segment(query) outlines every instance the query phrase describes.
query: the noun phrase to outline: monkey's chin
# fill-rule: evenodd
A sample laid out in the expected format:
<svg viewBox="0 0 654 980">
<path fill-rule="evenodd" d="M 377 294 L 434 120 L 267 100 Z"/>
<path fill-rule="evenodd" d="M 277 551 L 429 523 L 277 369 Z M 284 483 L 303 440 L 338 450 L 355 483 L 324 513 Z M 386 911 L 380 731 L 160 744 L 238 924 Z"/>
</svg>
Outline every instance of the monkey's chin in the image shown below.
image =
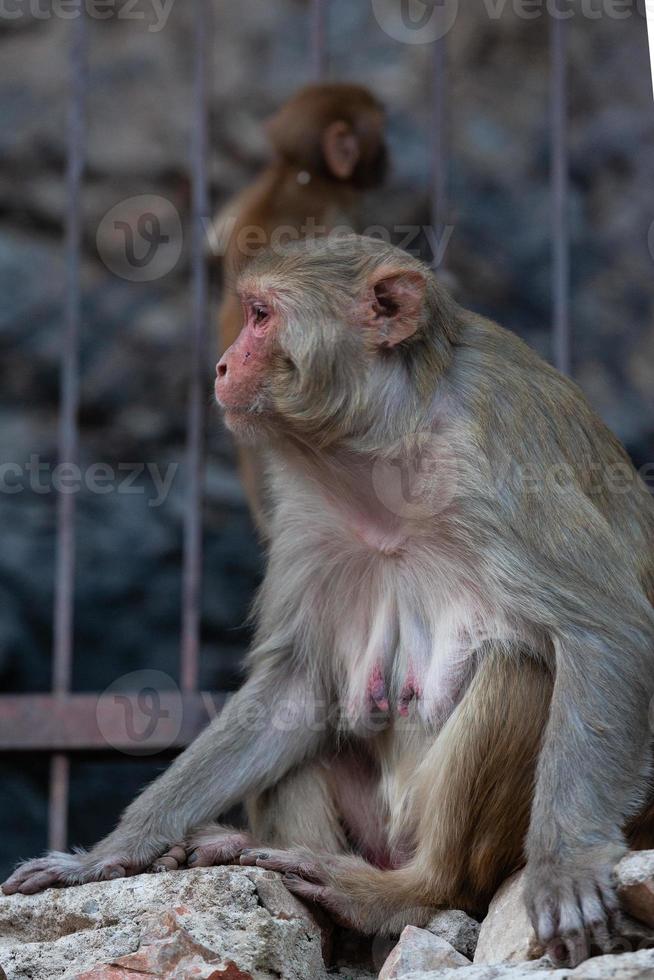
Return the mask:
<svg viewBox="0 0 654 980">
<path fill-rule="evenodd" d="M 249 410 L 228 408 L 223 408 L 223 413 L 225 425 L 234 436 L 238 443 L 246 445 L 259 445 L 268 441 L 266 427 L 261 417 Z"/>
</svg>

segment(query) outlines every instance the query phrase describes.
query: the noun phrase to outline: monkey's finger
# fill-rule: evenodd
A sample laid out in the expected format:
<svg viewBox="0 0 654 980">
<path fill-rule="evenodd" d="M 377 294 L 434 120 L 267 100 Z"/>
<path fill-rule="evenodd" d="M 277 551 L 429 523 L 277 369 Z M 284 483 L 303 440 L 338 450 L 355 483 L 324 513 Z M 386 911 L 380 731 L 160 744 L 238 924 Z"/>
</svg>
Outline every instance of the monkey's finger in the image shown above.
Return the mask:
<svg viewBox="0 0 654 980">
<path fill-rule="evenodd" d="M 20 893 L 26 895 L 32 895 L 54 886 L 60 883 L 59 875 L 53 871 L 42 871 L 30 875 L 26 880 L 24 880 L 16 890 Z"/>
<path fill-rule="evenodd" d="M 567 933 L 563 938 L 568 954 L 568 962 L 573 969 L 588 958 L 590 954 L 590 942 L 588 933 L 583 927 L 571 933 Z"/>
<path fill-rule="evenodd" d="M 151 865 L 151 870 L 155 872 L 163 872 L 177 870 L 186 863 L 187 857 L 187 850 L 181 845 L 174 845 Z"/>
<path fill-rule="evenodd" d="M 110 863 L 102 867 L 99 877 L 100 880 L 116 880 L 125 877 L 134 872 L 130 871 L 126 866 L 116 863 Z"/>
<path fill-rule="evenodd" d="M 6 881 L 2 884 L 2 891 L 8 895 L 16 893 L 19 889 L 20 885 L 35 873 L 41 871 L 46 870 L 48 866 L 48 859 L 43 858 L 30 861 L 23 864 L 16 868 Z"/>
<path fill-rule="evenodd" d="M 181 863 L 174 857 L 170 855 L 163 855 L 149 867 L 153 873 L 163 873 L 178 870 Z"/>
<path fill-rule="evenodd" d="M 536 932 L 539 940 L 543 945 L 547 946 L 552 943 L 555 938 L 558 938 L 559 924 L 558 905 L 551 899 L 546 899 L 536 911 L 534 918 L 535 922 Z"/>
<path fill-rule="evenodd" d="M 240 864 L 248 866 L 255 866 L 286 874 L 296 875 L 306 880 L 318 882 L 323 878 L 318 864 L 307 855 L 293 851 L 247 849 L 241 853 Z"/>
<path fill-rule="evenodd" d="M 581 910 L 584 921 L 595 945 L 605 953 L 610 951 L 612 944 L 607 918 L 607 914 L 598 892 L 585 892 L 581 897 Z"/>
</svg>

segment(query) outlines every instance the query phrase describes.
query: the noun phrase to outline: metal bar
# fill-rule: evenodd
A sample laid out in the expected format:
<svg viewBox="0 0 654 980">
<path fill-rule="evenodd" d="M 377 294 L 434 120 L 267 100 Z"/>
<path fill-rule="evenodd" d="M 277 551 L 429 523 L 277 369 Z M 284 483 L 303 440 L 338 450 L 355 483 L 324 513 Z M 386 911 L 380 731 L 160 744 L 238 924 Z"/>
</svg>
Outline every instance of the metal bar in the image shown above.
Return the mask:
<svg viewBox="0 0 654 980">
<path fill-rule="evenodd" d="M 161 691 L 155 704 L 142 705 L 140 692 L 115 693 L 95 694 L 41 695 L 0 695 L 0 752 L 32 751 L 37 752 L 54 750 L 58 753 L 87 751 L 118 751 L 137 754 L 185 747 L 217 715 L 229 696 L 223 693 L 200 693 L 184 695 Z"/>
<path fill-rule="evenodd" d="M 446 96 L 447 76 L 447 47 L 446 36 L 444 35 L 436 40 L 433 45 L 432 78 L 432 126 L 431 159 L 432 172 L 431 181 L 431 218 L 437 241 L 441 245 L 447 220 L 448 208 L 448 189 Z M 444 262 L 444 256 L 433 256 L 433 266 L 442 266 Z"/>
<path fill-rule="evenodd" d="M 654 92 L 654 0 L 646 0 L 646 15 L 648 32 L 649 50 L 651 70 L 653 90 Z"/>
<path fill-rule="evenodd" d="M 194 28 L 195 69 L 193 93 L 194 115 L 191 162 L 193 189 L 192 222 L 192 264 L 193 332 L 191 349 L 190 388 L 187 431 L 188 494 L 185 525 L 183 571 L 181 661 L 181 685 L 184 692 L 196 691 L 198 682 L 202 575 L 202 513 L 204 466 L 204 408 L 207 395 L 207 346 L 206 327 L 208 308 L 207 271 L 204 243 L 205 223 L 208 213 L 207 166 L 209 22 L 210 9 L 207 0 L 194 0 Z"/>
<path fill-rule="evenodd" d="M 84 6 L 80 5 L 77 17 L 73 20 L 70 62 L 71 88 L 68 128 L 66 250 L 66 279 L 65 324 L 61 373 L 61 403 L 59 425 L 59 462 L 66 464 L 76 464 L 78 456 L 79 343 L 81 309 L 80 259 L 81 249 L 81 192 L 85 153 L 85 94 L 87 79 L 86 56 L 86 30 Z M 68 691 L 71 683 L 73 651 L 73 618 L 75 563 L 75 494 L 60 493 L 57 502 L 57 542 L 56 546 L 53 669 L 53 690 L 58 696 Z M 58 850 L 66 846 L 69 773 L 69 765 L 66 756 L 56 755 L 51 759 L 48 845 Z"/>
<path fill-rule="evenodd" d="M 327 39 L 328 0 L 311 0 L 311 46 L 312 76 L 317 81 L 321 81 L 327 76 L 328 70 Z"/>
<path fill-rule="evenodd" d="M 566 43 L 566 22 L 556 9 L 551 14 L 550 39 L 551 59 L 550 82 L 550 118 L 551 144 L 552 254 L 553 352 L 555 365 L 566 374 L 571 372 L 571 348 L 569 302 L 570 272 L 570 254 L 567 206 L 568 202 L 567 100 Z"/>
</svg>

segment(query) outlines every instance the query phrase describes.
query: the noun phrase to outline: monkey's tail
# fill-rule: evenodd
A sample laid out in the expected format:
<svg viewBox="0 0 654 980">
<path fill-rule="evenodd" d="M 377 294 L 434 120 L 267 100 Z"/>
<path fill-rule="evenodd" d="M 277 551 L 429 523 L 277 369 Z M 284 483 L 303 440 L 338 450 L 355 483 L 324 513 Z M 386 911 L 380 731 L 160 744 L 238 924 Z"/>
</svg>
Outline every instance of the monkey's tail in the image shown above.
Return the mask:
<svg viewBox="0 0 654 980">
<path fill-rule="evenodd" d="M 340 914 L 361 933 L 385 935 L 399 933 L 407 924 L 422 925 L 427 923 L 437 909 L 452 906 L 445 890 L 440 888 L 438 882 L 425 878 L 424 869 L 419 869 L 415 861 L 401 868 L 389 870 L 380 869 L 368 864 L 362 859 L 353 856 L 340 859 L 336 868 L 332 867 L 326 876 L 328 882 L 321 900 L 338 920 Z"/>
</svg>

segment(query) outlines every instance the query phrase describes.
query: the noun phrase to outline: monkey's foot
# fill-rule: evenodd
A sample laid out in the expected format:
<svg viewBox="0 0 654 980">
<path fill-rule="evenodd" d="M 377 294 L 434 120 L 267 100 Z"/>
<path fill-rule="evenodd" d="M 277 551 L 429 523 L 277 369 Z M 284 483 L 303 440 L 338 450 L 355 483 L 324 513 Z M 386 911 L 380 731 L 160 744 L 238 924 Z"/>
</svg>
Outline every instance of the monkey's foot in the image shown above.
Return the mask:
<svg viewBox="0 0 654 980">
<path fill-rule="evenodd" d="M 152 865 L 152 870 L 156 872 L 175 870 L 184 866 L 196 868 L 230 864 L 237 860 L 244 849 L 251 847 L 256 843 L 250 833 L 220 827 L 214 824 L 192 834 L 184 841 L 172 847 Z"/>
<path fill-rule="evenodd" d="M 27 895 L 35 894 L 51 887 L 63 887 L 98 881 L 116 879 L 136 874 L 144 870 L 146 865 L 138 865 L 121 855 L 95 856 L 91 853 L 81 852 L 71 854 L 63 852 L 50 852 L 46 857 L 30 860 L 20 865 L 2 885 L 2 890 L 7 896 L 19 893 Z"/>
<path fill-rule="evenodd" d="M 241 854 L 240 861 L 241 865 L 254 866 L 282 873 L 284 883 L 289 891 L 308 902 L 320 905 L 338 925 L 363 932 L 368 931 L 366 917 L 357 902 L 340 890 L 335 882 L 339 872 L 348 869 L 356 858 L 338 855 L 325 854 L 317 855 L 305 849 L 278 850 L 253 848 L 246 850 Z"/>
<path fill-rule="evenodd" d="M 525 900 L 538 940 L 547 950 L 556 963 L 566 963 L 574 967 L 590 956 L 591 943 L 607 954 L 615 947 L 621 932 L 620 910 L 613 883 L 613 861 L 593 867 L 562 866 L 553 862 L 527 867 L 525 886 Z"/>
</svg>

